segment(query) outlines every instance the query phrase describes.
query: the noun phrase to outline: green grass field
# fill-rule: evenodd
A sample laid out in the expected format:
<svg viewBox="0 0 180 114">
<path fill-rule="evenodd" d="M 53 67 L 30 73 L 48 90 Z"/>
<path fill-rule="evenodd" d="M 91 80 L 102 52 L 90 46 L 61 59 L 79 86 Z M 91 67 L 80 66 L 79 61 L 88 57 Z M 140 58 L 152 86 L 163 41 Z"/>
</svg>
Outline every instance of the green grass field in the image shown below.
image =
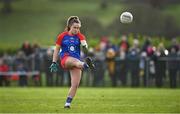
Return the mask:
<svg viewBox="0 0 180 114">
<path fill-rule="evenodd" d="M 85 113 L 132 113 L 130 112 L 136 113 L 140 113 L 138 112 L 145 113 L 153 112 L 160 113 L 180 113 L 180 89 L 154 89 L 146 88 L 148 89 L 138 88 L 79 88 L 77 95 L 74 99 L 72 104 L 71 109 L 64 109 L 63 107 L 66 97 L 69 88 L 0 88 L 0 113 L 5 113 L 9 112 L 10 113 L 14 112 L 17 113 L 23 113 L 27 112 L 32 113 Z"/>
</svg>

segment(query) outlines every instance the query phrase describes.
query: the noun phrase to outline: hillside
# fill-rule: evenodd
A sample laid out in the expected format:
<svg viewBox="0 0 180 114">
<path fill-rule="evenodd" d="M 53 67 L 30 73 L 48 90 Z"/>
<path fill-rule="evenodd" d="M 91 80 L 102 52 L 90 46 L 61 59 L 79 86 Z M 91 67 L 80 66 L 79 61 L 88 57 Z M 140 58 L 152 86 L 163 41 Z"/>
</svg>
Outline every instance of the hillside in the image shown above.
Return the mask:
<svg viewBox="0 0 180 114">
<path fill-rule="evenodd" d="M 90 0 L 86 1 L 78 0 L 75 1 L 71 0 L 66 1 L 64 0 L 20 0 L 12 2 L 13 11 L 11 14 L 7 15 L 0 13 L 0 50 L 14 49 L 20 47 L 23 42 L 27 40 L 31 42 L 32 43 L 37 43 L 41 45 L 42 46 L 46 46 L 54 44 L 54 41 L 56 37 L 56 35 L 64 29 L 64 25 L 62 25 L 70 15 L 78 15 L 79 17 L 86 16 L 91 16 L 95 17 L 101 22 L 103 26 L 105 26 L 112 22 L 115 18 L 117 18 L 122 10 L 123 6 L 123 5 L 118 2 L 114 3 L 110 3 L 107 5 L 109 5 L 107 9 L 103 11 L 100 7 L 100 1 L 102 0 Z M 180 22 L 180 16 L 177 15 L 180 10 L 180 5 L 176 5 L 178 6 L 171 6 L 163 10 L 164 12 L 175 16 L 176 20 Z M 0 10 L 2 7 L 2 2 L 0 2 Z"/>
</svg>

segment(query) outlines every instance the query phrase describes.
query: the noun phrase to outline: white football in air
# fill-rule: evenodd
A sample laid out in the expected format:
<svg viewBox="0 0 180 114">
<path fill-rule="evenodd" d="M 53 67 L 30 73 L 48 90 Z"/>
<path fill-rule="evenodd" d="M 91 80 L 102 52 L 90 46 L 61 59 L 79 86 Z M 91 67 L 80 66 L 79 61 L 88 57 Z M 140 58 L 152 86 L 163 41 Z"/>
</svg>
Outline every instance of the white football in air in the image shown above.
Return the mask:
<svg viewBox="0 0 180 114">
<path fill-rule="evenodd" d="M 123 23 L 131 23 L 133 20 L 133 15 L 129 12 L 123 12 L 120 16 L 120 22 Z"/>
</svg>

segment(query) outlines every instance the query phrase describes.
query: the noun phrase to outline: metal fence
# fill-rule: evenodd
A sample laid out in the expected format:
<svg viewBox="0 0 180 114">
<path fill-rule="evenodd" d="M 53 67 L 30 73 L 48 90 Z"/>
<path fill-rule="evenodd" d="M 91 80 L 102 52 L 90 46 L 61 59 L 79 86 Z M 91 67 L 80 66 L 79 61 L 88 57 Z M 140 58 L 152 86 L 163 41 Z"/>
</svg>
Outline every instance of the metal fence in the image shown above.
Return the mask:
<svg viewBox="0 0 180 114">
<path fill-rule="evenodd" d="M 117 57 L 111 60 L 94 60 L 96 65 L 96 70 L 92 72 L 88 70 L 83 71 L 83 75 L 81 83 L 82 86 L 101 86 L 99 87 L 105 86 L 122 87 L 126 86 L 135 87 L 170 87 L 174 88 L 176 87 L 180 87 L 180 57 L 157 57 L 156 59 L 148 58 L 143 58 L 129 59 L 127 58 L 123 60 Z M 6 62 L 10 70 L 6 71 L 0 72 L 0 86 L 57 86 L 66 86 L 70 85 L 69 73 L 61 69 L 58 73 L 53 73 L 49 72 L 49 67 L 52 61 L 50 56 L 44 55 L 31 55 L 33 56 L 22 58 L 14 57 L 6 58 Z"/>
</svg>

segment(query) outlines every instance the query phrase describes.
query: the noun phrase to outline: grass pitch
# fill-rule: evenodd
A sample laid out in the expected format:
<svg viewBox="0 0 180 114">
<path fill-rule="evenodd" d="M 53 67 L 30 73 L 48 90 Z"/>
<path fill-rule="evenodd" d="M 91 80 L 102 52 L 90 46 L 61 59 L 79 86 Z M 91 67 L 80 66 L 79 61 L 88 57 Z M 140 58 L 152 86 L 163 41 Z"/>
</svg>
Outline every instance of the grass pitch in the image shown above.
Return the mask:
<svg viewBox="0 0 180 114">
<path fill-rule="evenodd" d="M 160 113 L 180 113 L 180 89 L 159 89 L 125 88 L 79 88 L 76 96 L 73 101 L 70 109 L 65 109 L 63 108 L 67 93 L 68 93 L 68 88 L 0 88 L 0 113 L 8 113 L 6 112 L 13 113 L 11 112 L 20 113 L 26 113 L 24 112 L 33 113 L 132 113 L 130 112 L 136 113 L 140 113 L 138 112 L 145 113 L 153 112 Z"/>
</svg>

